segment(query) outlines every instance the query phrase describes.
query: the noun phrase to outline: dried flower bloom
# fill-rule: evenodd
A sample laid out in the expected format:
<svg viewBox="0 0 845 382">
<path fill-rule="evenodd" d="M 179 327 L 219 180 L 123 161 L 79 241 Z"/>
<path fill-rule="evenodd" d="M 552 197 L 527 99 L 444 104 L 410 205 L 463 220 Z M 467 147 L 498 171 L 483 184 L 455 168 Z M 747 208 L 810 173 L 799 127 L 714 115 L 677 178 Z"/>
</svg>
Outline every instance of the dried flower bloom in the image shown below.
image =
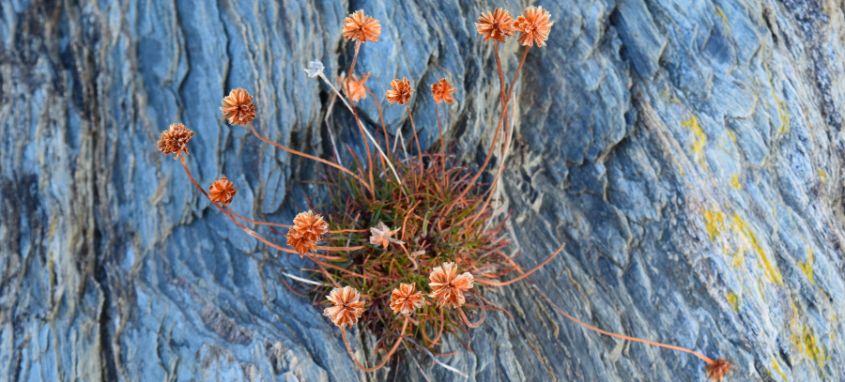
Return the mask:
<svg viewBox="0 0 845 382">
<path fill-rule="evenodd" d="M 369 41 L 374 42 L 378 41 L 381 31 L 381 26 L 378 20 L 365 14 L 363 10 L 359 10 L 347 16 L 344 20 L 343 29 L 342 33 L 344 38 L 361 42 L 365 42 Z"/>
<path fill-rule="evenodd" d="M 455 89 L 452 86 L 447 79 L 443 78 L 432 85 L 431 89 L 433 98 L 436 103 L 444 103 L 450 104 L 454 102 L 454 99 L 452 95 Z"/>
<path fill-rule="evenodd" d="M 245 89 L 237 88 L 230 91 L 229 95 L 223 98 L 222 102 L 221 109 L 229 124 L 234 125 L 245 125 L 253 121 L 256 115 L 256 108 L 250 95 Z"/>
<path fill-rule="evenodd" d="M 187 146 L 193 136 L 193 132 L 184 125 L 180 123 L 174 123 L 169 126 L 167 130 L 162 131 L 158 143 L 158 147 L 161 152 L 167 155 L 171 154 L 175 154 L 177 157 L 183 153 L 187 154 L 188 150 Z"/>
<path fill-rule="evenodd" d="M 301 255 L 314 250 L 317 248 L 317 243 L 328 231 L 328 226 L 323 217 L 310 211 L 297 214 L 293 221 L 293 225 L 288 231 L 286 238 L 288 245 L 295 249 Z"/>
<path fill-rule="evenodd" d="M 413 313 L 417 309 L 423 306 L 424 302 L 424 297 L 421 292 L 416 291 L 415 284 L 401 283 L 399 287 L 393 290 L 391 294 L 390 305 L 391 310 L 396 314 L 409 315 Z"/>
<path fill-rule="evenodd" d="M 324 309 L 324 315 L 330 319 L 335 325 L 341 328 L 349 326 L 355 325 L 364 311 L 365 302 L 361 298 L 360 293 L 354 288 L 347 286 L 340 288 L 334 288 L 327 297 L 327 300 L 334 305 Z"/>
<path fill-rule="evenodd" d="M 315 78 L 319 76 L 323 75 L 324 67 L 323 63 L 317 60 L 313 60 L 308 63 L 308 65 L 305 69 L 306 74 L 310 78 Z"/>
<path fill-rule="evenodd" d="M 212 202 L 224 205 L 230 204 L 236 194 L 236 190 L 233 183 L 224 176 L 223 176 L 211 184 L 209 188 L 209 196 Z"/>
<path fill-rule="evenodd" d="M 366 82 L 369 77 L 369 72 L 362 77 L 360 79 L 354 74 L 346 78 L 341 81 L 344 92 L 349 100 L 354 103 L 355 103 L 366 98 L 367 94 Z"/>
<path fill-rule="evenodd" d="M 728 361 L 724 359 L 717 359 L 714 363 L 706 366 L 706 372 L 709 379 L 716 381 L 721 381 L 731 370 L 733 365 Z"/>
<path fill-rule="evenodd" d="M 545 44 L 553 24 L 550 20 L 550 16 L 549 12 L 541 7 L 534 7 L 532 6 L 525 9 L 523 15 L 520 15 L 514 23 L 514 28 L 521 33 L 518 40 L 521 45 L 530 47 L 535 44 L 539 47 L 543 47 Z"/>
<path fill-rule="evenodd" d="M 507 11 L 501 8 L 497 8 L 491 12 L 483 12 L 476 23 L 476 28 L 479 34 L 483 36 L 485 41 L 492 39 L 500 42 L 504 42 L 506 37 L 508 37 L 512 35 L 514 31 L 513 27 L 514 27 L 511 14 Z"/>
<path fill-rule="evenodd" d="M 386 94 L 386 98 L 389 103 L 396 104 L 404 105 L 409 102 L 412 91 L 411 87 L 410 82 L 406 77 L 401 80 L 395 79 L 390 82 L 391 89 L 387 90 Z"/>
<path fill-rule="evenodd" d="M 369 240 L 371 244 L 381 246 L 386 250 L 390 243 L 400 244 L 404 244 L 404 242 L 400 240 L 391 237 L 400 229 L 390 230 L 383 222 L 379 222 L 379 224 L 374 227 L 371 227 L 370 230 L 371 235 Z"/>
<path fill-rule="evenodd" d="M 430 296 L 435 299 L 440 306 L 461 307 L 465 302 L 465 297 L 463 293 L 473 287 L 474 277 L 468 272 L 459 275 L 456 264 L 451 262 L 447 262 L 439 266 L 434 268 L 429 276 L 429 285 L 432 291 Z"/>
</svg>

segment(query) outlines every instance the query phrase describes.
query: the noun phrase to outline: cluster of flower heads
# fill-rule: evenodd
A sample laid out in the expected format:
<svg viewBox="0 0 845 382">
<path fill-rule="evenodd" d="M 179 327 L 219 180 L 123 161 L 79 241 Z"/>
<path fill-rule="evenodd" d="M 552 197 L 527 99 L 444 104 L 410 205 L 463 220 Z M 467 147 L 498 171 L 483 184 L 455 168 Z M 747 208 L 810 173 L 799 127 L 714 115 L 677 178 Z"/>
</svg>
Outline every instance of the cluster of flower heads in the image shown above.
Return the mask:
<svg viewBox="0 0 845 382">
<path fill-rule="evenodd" d="M 482 35 L 486 41 L 491 39 L 498 42 L 504 42 L 506 38 L 511 36 L 516 32 L 520 32 L 519 41 L 520 45 L 530 47 L 534 46 L 543 47 L 547 41 L 551 28 L 555 24 L 551 21 L 549 12 L 540 7 L 530 6 L 525 9 L 523 14 L 514 21 L 511 15 L 508 11 L 501 8 L 497 8 L 491 12 L 484 12 L 477 21 L 476 26 L 478 33 Z"/>
<path fill-rule="evenodd" d="M 294 219 L 292 227 L 289 228 L 286 237 L 288 245 L 295 249 L 301 255 L 317 250 L 317 244 L 328 232 L 328 225 L 321 215 L 316 214 L 310 210 L 297 214 Z"/>
<path fill-rule="evenodd" d="M 434 267 L 430 273 L 428 285 L 432 292 L 427 295 L 439 306 L 446 308 L 459 308 L 465 304 L 466 300 L 464 293 L 473 288 L 474 278 L 472 274 L 468 272 L 459 274 L 457 264 L 450 262 L 446 262 L 438 266 Z M 366 302 L 357 289 L 347 286 L 332 289 L 327 299 L 332 305 L 324 310 L 324 315 L 330 319 L 334 324 L 341 328 L 356 324 L 365 310 Z M 398 287 L 392 290 L 389 305 L 393 313 L 407 317 L 426 304 L 426 299 L 422 292 L 418 291 L 416 285 L 412 283 L 400 283 Z"/>
<path fill-rule="evenodd" d="M 378 20 L 365 14 L 363 10 L 358 10 L 345 18 L 343 25 L 343 37 L 356 43 L 356 49 L 364 42 L 378 42 L 381 31 L 381 26 Z M 342 76 L 339 80 L 343 91 L 350 102 L 357 103 L 367 98 L 367 89 L 366 82 L 370 76 L 369 72 L 361 76 L 352 73 Z M 392 80 L 389 88 L 385 94 L 385 99 L 392 104 L 407 105 L 411 99 L 412 91 L 411 82 L 406 78 Z M 451 104 L 454 100 L 452 96 L 454 89 L 447 79 L 443 78 L 432 85 L 432 95 L 435 102 Z"/>
</svg>

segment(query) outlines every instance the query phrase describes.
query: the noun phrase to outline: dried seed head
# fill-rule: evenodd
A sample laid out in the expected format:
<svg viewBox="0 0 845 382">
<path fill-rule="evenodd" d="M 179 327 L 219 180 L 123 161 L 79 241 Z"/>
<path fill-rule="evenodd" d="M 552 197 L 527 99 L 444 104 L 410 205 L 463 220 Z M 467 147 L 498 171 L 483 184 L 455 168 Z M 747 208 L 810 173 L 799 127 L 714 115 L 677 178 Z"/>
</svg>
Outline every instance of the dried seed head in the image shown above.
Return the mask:
<svg viewBox="0 0 845 382">
<path fill-rule="evenodd" d="M 356 103 L 366 98 L 367 94 L 366 82 L 369 77 L 369 72 L 359 79 L 355 74 L 346 78 L 341 81 L 344 92 L 349 100 L 354 103 Z"/>
<path fill-rule="evenodd" d="M 369 240 L 371 244 L 381 246 L 385 249 L 387 249 L 390 243 L 403 244 L 405 243 L 400 240 L 394 239 L 392 236 L 400 229 L 390 230 L 383 222 L 379 222 L 379 224 L 374 227 L 371 227 L 370 230 L 371 235 Z"/>
<path fill-rule="evenodd" d="M 233 183 L 223 176 L 211 184 L 209 188 L 209 196 L 212 202 L 224 205 L 230 204 L 236 194 L 236 190 Z"/>
<path fill-rule="evenodd" d="M 541 7 L 536 7 L 532 6 L 525 9 L 523 15 L 520 15 L 514 23 L 514 28 L 521 33 L 518 40 L 521 45 L 530 47 L 535 44 L 539 47 L 543 47 L 549 35 L 551 28 L 554 23 L 550 20 L 550 13 Z"/>
<path fill-rule="evenodd" d="M 310 61 L 305 69 L 306 74 L 310 78 L 315 78 L 323 75 L 324 67 L 323 62 L 316 60 Z"/>
<path fill-rule="evenodd" d="M 344 20 L 342 33 L 344 38 L 361 42 L 365 42 L 369 41 L 374 42 L 378 41 L 381 31 L 381 26 L 378 20 L 365 14 L 363 10 L 358 10 L 345 18 Z"/>
<path fill-rule="evenodd" d="M 301 255 L 316 250 L 317 244 L 328 231 L 328 226 L 323 217 L 310 211 L 297 214 L 293 221 L 293 226 L 289 229 L 286 237 L 288 245 L 295 249 Z"/>
<path fill-rule="evenodd" d="M 504 42 L 506 37 L 508 37 L 512 35 L 514 31 L 512 17 L 509 12 L 501 8 L 497 8 L 491 12 L 483 12 L 476 23 L 477 32 L 483 36 L 485 41 L 492 39 L 499 42 Z"/>
<path fill-rule="evenodd" d="M 724 359 L 716 359 L 715 362 L 706 366 L 706 371 L 708 378 L 714 381 L 721 381 L 731 370 L 733 366 L 730 362 Z"/>
<path fill-rule="evenodd" d="M 434 268 L 429 276 L 429 285 L 432 291 L 430 295 L 440 306 L 459 307 L 465 303 L 465 298 L 464 293 L 473 287 L 474 277 L 468 272 L 459 275 L 457 265 L 451 262 L 447 262 L 439 266 Z"/>
<path fill-rule="evenodd" d="M 253 121 L 256 115 L 256 109 L 251 96 L 245 89 L 237 88 L 230 91 L 230 93 L 222 99 L 221 111 L 227 119 L 228 123 L 232 125 L 245 125 Z"/>
<path fill-rule="evenodd" d="M 173 154 L 177 157 L 183 153 L 187 154 L 189 150 L 187 146 L 193 136 L 193 132 L 184 125 L 180 123 L 174 123 L 169 126 L 167 130 L 162 131 L 158 143 L 158 147 L 160 151 L 166 155 Z"/>
<path fill-rule="evenodd" d="M 436 103 L 444 103 L 450 104 L 454 102 L 452 94 L 455 90 L 446 78 L 443 78 L 432 85 L 431 89 L 433 98 Z"/>
<path fill-rule="evenodd" d="M 410 81 L 406 78 L 401 79 L 403 80 L 395 79 L 390 82 L 391 89 L 387 90 L 386 94 L 386 98 L 389 103 L 394 104 L 406 105 L 409 101 L 411 96 L 412 91 Z"/>
<path fill-rule="evenodd" d="M 421 292 L 416 291 L 416 288 L 414 284 L 401 283 L 399 287 L 393 290 L 391 294 L 390 305 L 391 310 L 396 314 L 409 315 L 413 313 L 417 309 L 423 306 L 424 302 L 424 297 Z"/>
<path fill-rule="evenodd" d="M 360 293 L 354 288 L 347 286 L 340 288 L 334 288 L 327 297 L 327 300 L 334 305 L 324 309 L 324 315 L 330 319 L 335 325 L 341 328 L 349 326 L 355 325 L 364 311 L 365 302 L 361 298 Z"/>
</svg>

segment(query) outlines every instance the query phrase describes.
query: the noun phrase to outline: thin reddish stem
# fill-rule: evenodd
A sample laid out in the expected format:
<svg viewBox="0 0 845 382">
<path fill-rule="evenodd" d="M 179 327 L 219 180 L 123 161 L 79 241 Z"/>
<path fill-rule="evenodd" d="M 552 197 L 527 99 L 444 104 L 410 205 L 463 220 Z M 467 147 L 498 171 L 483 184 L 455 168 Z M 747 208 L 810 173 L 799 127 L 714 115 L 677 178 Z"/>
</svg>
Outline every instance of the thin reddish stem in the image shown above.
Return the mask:
<svg viewBox="0 0 845 382">
<path fill-rule="evenodd" d="M 354 52 L 353 57 L 348 73 L 347 77 L 351 76 L 354 72 L 355 67 L 358 59 L 360 48 L 362 43 L 360 41 L 356 41 L 355 45 L 354 46 Z"/>
<path fill-rule="evenodd" d="M 365 275 L 353 272 L 341 267 L 321 261 L 320 259 L 332 261 L 340 261 L 345 259 L 337 256 L 328 256 L 311 253 L 301 254 L 293 250 L 281 246 L 268 240 L 253 230 L 245 226 L 233 216 L 227 208 L 211 201 L 214 206 L 230 219 L 234 223 L 246 233 L 254 238 L 267 245 L 282 252 L 292 254 L 296 254 L 306 258 L 319 265 L 334 269 L 353 276 L 365 279 L 370 279 L 370 277 Z M 179 158 L 180 162 L 187 176 L 194 187 L 198 190 L 210 201 L 211 200 L 208 194 L 196 180 L 193 176 L 183 156 Z"/>
<path fill-rule="evenodd" d="M 330 252 L 349 252 L 358 251 L 366 248 L 366 246 L 347 246 L 343 247 L 327 246 L 318 246 L 317 249 L 320 250 Z"/>
<path fill-rule="evenodd" d="M 482 309 L 482 316 L 478 321 L 474 322 L 470 321 L 466 315 L 462 307 L 459 307 L 458 310 L 460 316 L 465 325 L 469 327 L 474 329 L 480 327 L 486 319 L 486 314 Z"/>
<path fill-rule="evenodd" d="M 359 176 L 350 170 L 333 162 L 308 154 L 288 147 L 273 141 L 262 135 L 258 132 L 252 124 L 248 124 L 247 127 L 252 133 L 255 136 L 261 141 L 291 154 L 296 155 L 327 165 L 351 176 L 360 182 L 366 189 L 372 193 L 373 191 L 369 184 Z"/>
<path fill-rule="evenodd" d="M 564 243 L 554 252 L 539 264 L 522 274 L 511 280 L 503 281 L 484 279 L 482 274 L 475 278 L 476 282 L 487 286 L 500 287 L 510 285 L 525 279 L 549 263 L 563 251 L 565 247 Z"/>
<path fill-rule="evenodd" d="M 441 148 L 440 152 L 442 173 L 443 177 L 444 187 L 448 187 L 448 177 L 446 171 L 446 144 L 445 140 L 446 138 L 443 132 L 442 124 L 440 118 L 439 112 L 438 103 L 435 103 L 434 107 L 438 130 L 440 144 Z"/>
<path fill-rule="evenodd" d="M 553 309 L 566 318 L 584 328 L 607 336 L 627 341 L 635 342 L 685 353 L 693 355 L 710 365 L 715 364 L 715 360 L 697 351 L 687 348 L 663 343 L 630 336 L 618 333 L 607 331 L 582 321 L 568 313 L 552 302 L 550 298 L 535 285 L 531 285 L 539 294 Z"/>
<path fill-rule="evenodd" d="M 374 184 L 374 178 L 373 174 L 374 168 L 373 162 L 367 135 L 365 128 L 358 115 L 357 111 L 355 107 L 352 108 L 352 113 L 361 134 L 361 139 L 364 145 L 365 150 L 367 157 L 368 173 L 370 185 L 369 189 L 372 196 L 375 197 Z"/>
<path fill-rule="evenodd" d="M 341 336 L 347 351 L 350 357 L 359 369 L 365 372 L 372 372 L 380 369 L 384 367 L 398 349 L 402 342 L 409 322 L 409 317 L 406 316 L 403 322 L 399 337 L 389 351 L 378 364 L 372 367 L 367 367 L 360 362 L 355 355 L 347 336 L 345 328 L 341 326 Z"/>
<path fill-rule="evenodd" d="M 371 98 L 376 107 L 378 113 L 381 126 L 384 138 L 385 150 L 390 153 L 393 150 L 390 150 L 389 138 L 384 119 L 383 112 L 380 101 L 373 92 L 366 88 L 366 92 Z"/>
</svg>

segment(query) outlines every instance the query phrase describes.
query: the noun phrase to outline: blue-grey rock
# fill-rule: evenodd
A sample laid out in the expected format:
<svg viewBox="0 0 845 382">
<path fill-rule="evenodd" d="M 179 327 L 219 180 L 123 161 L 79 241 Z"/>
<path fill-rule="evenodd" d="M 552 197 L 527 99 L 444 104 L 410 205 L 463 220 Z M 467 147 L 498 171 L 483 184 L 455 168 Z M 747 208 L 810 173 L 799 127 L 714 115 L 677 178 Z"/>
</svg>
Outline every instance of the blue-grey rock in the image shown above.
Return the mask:
<svg viewBox="0 0 845 382">
<path fill-rule="evenodd" d="M 845 100 L 845 14 L 839 3 L 807 0 L 663 0 L 539 1 L 556 21 L 547 47 L 531 51 L 518 86 L 514 142 L 500 196 L 522 263 L 530 266 L 564 242 L 567 252 L 526 282 L 490 294 L 513 315 L 493 314 L 482 328 L 448 342 L 443 350 L 458 353 L 440 360 L 459 372 L 448 370 L 423 353 L 407 353 L 388 369 L 368 377 L 355 369 L 334 329 L 309 302 L 285 289 L 282 272 L 294 272 L 305 263 L 270 251 L 232 225 L 192 189 L 177 163 L 159 154 L 154 146 L 161 129 L 178 120 L 196 131 L 189 160 L 203 185 L 225 173 L 239 189 L 233 209 L 276 221 L 288 221 L 320 187 L 307 181 L 320 177 L 321 167 L 261 145 L 241 128 L 227 126 L 219 115 L 219 100 L 230 88 L 245 87 L 257 98 L 259 128 L 275 140 L 325 157 L 332 156 L 329 136 L 354 147 L 358 133 L 338 104 L 328 118 L 329 90 L 305 74 L 308 61 L 320 60 L 331 79 L 349 63 L 353 49 L 339 37 L 342 17 L 361 7 L 384 25 L 381 41 L 362 48 L 359 70 L 372 72 L 371 88 L 381 96 L 391 78 L 407 76 L 417 87 L 412 108 L 425 145 L 437 132 L 427 87 L 444 75 L 458 85 L 457 103 L 449 108 L 447 129 L 462 158 L 471 162 L 483 157 L 495 125 L 498 85 L 491 48 L 474 32 L 474 23 L 487 2 L 445 1 L 82 1 L 7 0 L 0 7 L 0 380 L 226 380 L 342 381 L 374 379 L 415 380 L 507 380 L 554 381 L 706 380 L 702 363 L 692 356 L 622 342 L 588 332 L 557 315 L 530 287 L 538 283 L 560 307 L 599 327 L 688 347 L 735 362 L 731 381 L 836 381 L 845 380 L 845 224 L 842 105 Z M 384 105 L 391 132 L 410 132 L 403 108 Z M 513 40 L 502 49 L 509 75 L 515 71 L 520 49 Z M 373 126 L 379 121 L 372 98 L 360 104 L 365 119 Z M 511 0 L 495 3 L 516 14 L 527 4 Z"/>
</svg>

